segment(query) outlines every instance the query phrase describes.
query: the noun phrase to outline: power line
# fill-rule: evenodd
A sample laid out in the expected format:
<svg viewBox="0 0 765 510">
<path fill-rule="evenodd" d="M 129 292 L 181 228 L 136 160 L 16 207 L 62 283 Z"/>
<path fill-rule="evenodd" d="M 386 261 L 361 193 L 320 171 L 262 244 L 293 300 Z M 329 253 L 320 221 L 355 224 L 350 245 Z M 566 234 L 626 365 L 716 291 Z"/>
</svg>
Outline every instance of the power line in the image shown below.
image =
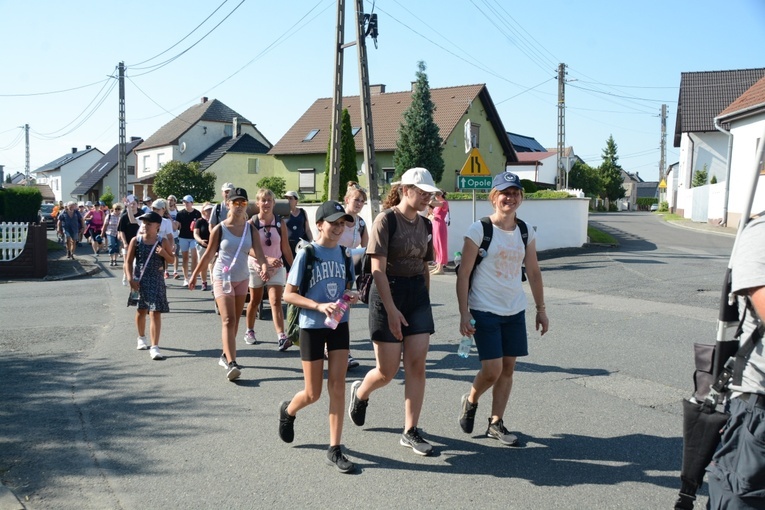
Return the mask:
<svg viewBox="0 0 765 510">
<path fill-rule="evenodd" d="M 57 90 L 44 92 L 28 93 L 4 94 L 0 94 L 0 97 L 23 97 L 34 96 L 49 95 L 63 93 L 81 89 L 104 83 L 104 82 L 109 80 L 108 79 L 66 89 Z"/>
<path fill-rule="evenodd" d="M 633 96 L 629 96 L 616 94 L 600 90 L 583 87 L 575 85 L 568 83 L 571 87 L 602 94 L 607 95 L 614 97 L 628 99 L 636 101 L 644 101 L 662 103 L 667 103 L 674 102 L 671 100 L 655 99 L 645 98 L 641 98 Z"/>
<path fill-rule="evenodd" d="M 6 151 L 15 148 L 21 141 L 24 136 L 24 127 L 19 127 L 17 128 L 13 128 L 18 130 L 18 131 L 14 139 L 10 143 L 10 144 L 4 147 L 0 147 L 0 151 Z M 13 130 L 11 129 L 4 132 L 3 133 Z"/>
<path fill-rule="evenodd" d="M 166 53 L 178 45 L 193 34 L 197 30 L 205 23 L 219 10 L 228 2 L 228 0 L 224 0 L 218 7 L 199 24 L 192 30 L 186 35 L 174 44 L 165 50 L 146 60 L 139 62 L 135 64 L 131 64 L 131 66 L 139 66 L 157 58 L 165 53 Z"/>
<path fill-rule="evenodd" d="M 98 97 L 94 98 L 88 106 L 73 120 L 63 127 L 55 131 L 48 133 L 33 132 L 36 138 L 46 140 L 50 140 L 63 137 L 71 133 L 80 128 L 83 124 L 89 120 L 102 105 L 116 85 L 118 83 L 114 80 L 104 94 L 100 98 L 95 106 L 76 125 L 67 131 L 61 134 L 53 136 L 54 134 L 65 129 L 83 115 L 87 109 Z"/>
<path fill-rule="evenodd" d="M 162 62 L 148 66 L 142 67 L 135 67 L 131 69 L 140 70 L 149 69 L 145 72 L 133 76 L 135 77 L 142 76 L 154 72 L 171 63 L 189 51 L 211 34 L 214 31 L 234 13 L 246 0 L 241 0 L 241 2 L 227 15 L 217 24 L 203 36 L 189 47 L 172 57 Z"/>
</svg>

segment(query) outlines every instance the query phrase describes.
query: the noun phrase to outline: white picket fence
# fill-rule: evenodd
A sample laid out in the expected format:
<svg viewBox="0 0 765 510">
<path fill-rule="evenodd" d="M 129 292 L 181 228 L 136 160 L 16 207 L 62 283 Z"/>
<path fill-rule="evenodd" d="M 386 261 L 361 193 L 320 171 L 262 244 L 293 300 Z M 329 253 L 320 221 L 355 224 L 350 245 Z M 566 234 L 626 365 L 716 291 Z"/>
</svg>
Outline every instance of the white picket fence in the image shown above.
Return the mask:
<svg viewBox="0 0 765 510">
<path fill-rule="evenodd" d="M 16 259 L 23 251 L 26 243 L 29 230 L 29 223 L 0 223 L 0 261 L 10 261 Z"/>
</svg>

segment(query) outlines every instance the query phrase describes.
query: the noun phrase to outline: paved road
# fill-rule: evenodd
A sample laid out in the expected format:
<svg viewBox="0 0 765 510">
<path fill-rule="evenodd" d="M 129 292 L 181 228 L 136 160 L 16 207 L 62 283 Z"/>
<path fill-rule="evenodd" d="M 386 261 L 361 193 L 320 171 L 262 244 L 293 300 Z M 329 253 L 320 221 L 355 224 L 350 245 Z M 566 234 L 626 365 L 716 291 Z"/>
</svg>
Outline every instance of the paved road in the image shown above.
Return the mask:
<svg viewBox="0 0 765 510">
<path fill-rule="evenodd" d="M 506 422 L 521 437 L 524 448 L 507 448 L 481 436 L 480 419 L 472 436 L 463 434 L 456 423 L 460 395 L 466 391 L 479 363 L 474 355 L 466 362 L 455 356 L 458 336 L 453 274 L 433 278 L 432 292 L 437 328 L 428 358 L 428 389 L 420 427 L 437 448 L 436 456 L 421 459 L 397 444 L 402 424 L 403 376 L 373 395 L 363 429 L 346 422 L 343 440 L 361 471 L 344 477 L 323 463 L 327 442 L 327 397 L 297 415 L 295 442 L 287 446 L 276 437 L 277 405 L 303 386 L 297 350 L 278 354 L 271 323 L 258 322 L 256 330 L 264 344 L 240 347 L 239 361 L 246 367 L 239 383 L 229 383 L 215 361 L 220 351 L 220 324 L 206 292 L 184 290 L 177 281 L 168 283 L 172 312 L 164 316 L 162 342 L 167 361 L 152 362 L 145 351 L 136 351 L 132 309 L 124 307 L 127 292 L 109 266 L 92 278 L 58 282 L 22 282 L 0 285 L 0 349 L 0 477 L 31 509 L 172 508 L 437 508 L 525 508 L 637 509 L 670 507 L 676 493 L 681 446 L 680 399 L 691 392 L 691 346 L 694 341 L 713 341 L 718 289 L 733 239 L 671 227 L 648 213 L 593 215 L 593 220 L 620 239 L 623 248 L 555 256 L 542 261 L 551 331 L 542 339 L 531 333 L 531 355 L 520 362 Z M 362 376 L 374 363 L 366 325 L 366 308 L 352 310 L 352 349 L 362 366 L 349 373 L 349 381 Z M 479 407 L 478 417 L 486 418 L 488 398 Z"/>
</svg>

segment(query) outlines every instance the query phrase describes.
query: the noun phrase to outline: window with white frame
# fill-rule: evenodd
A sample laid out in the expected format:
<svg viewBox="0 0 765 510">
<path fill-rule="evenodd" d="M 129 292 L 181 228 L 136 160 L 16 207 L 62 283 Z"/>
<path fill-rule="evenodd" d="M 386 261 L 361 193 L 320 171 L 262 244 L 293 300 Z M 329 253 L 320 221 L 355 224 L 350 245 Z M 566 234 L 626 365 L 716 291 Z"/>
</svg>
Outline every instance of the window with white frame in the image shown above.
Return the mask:
<svg viewBox="0 0 765 510">
<path fill-rule="evenodd" d="M 143 158 L 143 164 L 142 169 L 143 173 L 148 173 L 149 171 L 150 155 L 144 155 Z"/>
<path fill-rule="evenodd" d="M 315 184 L 315 169 L 313 168 L 307 169 L 298 169 L 299 175 L 299 192 L 306 193 L 316 193 Z"/>
<path fill-rule="evenodd" d="M 158 153 L 157 156 L 157 170 L 161 169 L 162 165 L 165 163 L 165 153 Z"/>
<path fill-rule="evenodd" d="M 471 123 L 471 144 L 473 148 L 479 148 L 480 138 L 480 124 Z"/>
<path fill-rule="evenodd" d="M 248 174 L 255 174 L 259 173 L 259 158 L 248 158 Z"/>
</svg>

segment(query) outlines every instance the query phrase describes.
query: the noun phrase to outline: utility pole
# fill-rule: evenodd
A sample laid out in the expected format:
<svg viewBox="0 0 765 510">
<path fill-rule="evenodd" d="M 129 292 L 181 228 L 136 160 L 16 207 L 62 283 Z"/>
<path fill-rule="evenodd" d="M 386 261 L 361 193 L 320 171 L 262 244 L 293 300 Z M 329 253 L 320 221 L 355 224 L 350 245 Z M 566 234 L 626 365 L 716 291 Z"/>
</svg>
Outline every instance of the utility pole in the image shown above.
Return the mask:
<svg viewBox="0 0 765 510">
<path fill-rule="evenodd" d="M 565 148 L 565 88 L 566 64 L 560 62 L 558 70 L 558 120 L 557 153 L 557 177 L 556 189 L 562 189 L 566 176 L 566 170 L 563 166 L 563 160 Z"/>
<path fill-rule="evenodd" d="M 376 41 L 377 33 L 377 21 L 376 14 L 365 15 L 363 9 L 363 0 L 356 0 L 355 12 L 357 29 L 356 41 L 344 43 L 345 0 L 338 0 L 335 57 L 334 86 L 331 131 L 328 195 L 329 199 L 337 199 L 339 195 L 340 149 L 342 102 L 343 64 L 343 50 L 354 45 L 358 46 L 358 64 L 359 72 L 362 133 L 364 149 L 364 164 L 367 170 L 371 213 L 374 219 L 379 209 L 378 184 L 375 155 L 367 56 L 365 38 L 370 34 Z M 369 29 L 364 27 L 368 21 Z"/>
<path fill-rule="evenodd" d="M 30 156 L 29 133 L 29 125 L 25 123 L 24 127 L 25 131 L 25 186 L 29 186 L 30 174 Z"/>
<path fill-rule="evenodd" d="M 124 73 L 125 69 L 124 62 L 120 62 L 118 66 L 119 72 L 119 103 L 118 150 L 118 165 L 119 187 L 117 200 L 123 199 L 127 194 L 127 178 L 126 155 L 126 132 L 125 109 L 125 90 Z"/>
<path fill-rule="evenodd" d="M 666 130 L 667 108 L 667 104 L 662 104 L 661 113 L 661 136 L 660 149 L 659 178 L 660 184 L 665 178 L 666 150 Z M 662 201 L 662 190 L 659 188 L 659 205 Z"/>
</svg>

